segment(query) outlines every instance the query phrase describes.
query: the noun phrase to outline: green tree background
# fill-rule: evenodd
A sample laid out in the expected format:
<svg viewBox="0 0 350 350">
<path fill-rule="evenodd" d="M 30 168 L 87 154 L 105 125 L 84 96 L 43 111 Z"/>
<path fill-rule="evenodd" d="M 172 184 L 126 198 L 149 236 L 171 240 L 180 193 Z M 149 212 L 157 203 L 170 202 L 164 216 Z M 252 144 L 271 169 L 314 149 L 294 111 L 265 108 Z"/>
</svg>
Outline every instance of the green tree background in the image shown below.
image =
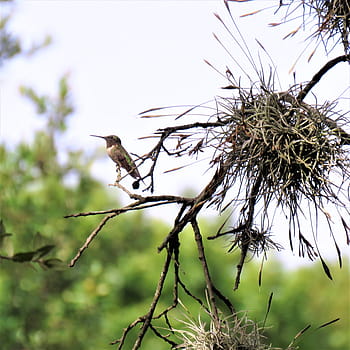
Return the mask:
<svg viewBox="0 0 350 350">
<path fill-rule="evenodd" d="M 9 146 L 4 143 L 0 144 L 0 206 L 3 229 L 1 237 L 0 294 L 0 343 L 2 349 L 16 350 L 83 349 L 110 349 L 108 342 L 120 336 L 121 330 L 146 310 L 151 299 L 160 270 L 161 258 L 155 248 L 163 238 L 167 228 L 164 222 L 150 218 L 141 213 L 128 214 L 108 224 L 102 235 L 94 242 L 85 255 L 74 268 L 68 268 L 67 264 L 85 239 L 82 235 L 98 224 L 98 217 L 64 220 L 64 215 L 74 212 L 106 209 L 119 206 L 115 191 L 91 177 L 89 166 L 96 157 L 88 157 L 83 150 L 75 151 L 64 150 L 66 161 L 59 160 L 58 149 L 62 152 L 60 137 L 67 129 L 67 121 L 75 108 L 67 76 L 58 81 L 58 95 L 51 97 L 39 94 L 30 88 L 22 87 L 21 92 L 37 110 L 38 116 L 46 121 L 45 127 L 35 132 L 32 142 Z M 248 264 L 239 291 L 232 292 L 235 259 L 234 254 L 225 254 L 225 241 L 218 241 L 206 245 L 210 268 L 215 282 L 232 300 L 238 310 L 247 310 L 250 318 L 260 321 L 264 320 L 270 293 L 275 293 L 267 320 L 267 333 L 275 346 L 286 347 L 299 331 L 311 323 L 313 331 L 306 332 L 300 339 L 300 347 L 306 349 L 345 349 L 350 345 L 349 334 L 350 325 L 349 266 L 347 260 L 341 270 L 336 264 L 331 265 L 334 280 L 330 281 L 323 273 L 319 264 L 290 271 L 285 269 L 277 260 L 271 259 L 264 268 L 262 287 L 258 286 L 259 263 L 252 261 Z M 192 289 L 201 293 L 203 286 L 202 274 L 192 237 L 189 231 L 181 240 L 183 276 Z M 31 251 L 52 244 L 56 247 L 49 254 L 55 268 L 43 268 L 33 262 L 17 263 L 6 258 L 20 252 Z M 7 60 L 22 52 L 19 41 L 6 32 L 6 22 L 1 28 L 6 44 L 1 47 L 1 57 Z M 148 333 L 143 345 L 143 349 L 164 349 L 165 344 Z M 218 224 L 204 221 L 202 225 L 204 233 L 211 234 Z M 183 295 L 183 303 L 189 310 L 198 308 L 192 300 Z M 337 318 L 341 321 L 323 329 L 316 327 Z M 171 300 L 172 286 L 169 282 L 165 295 Z M 178 310 L 178 318 L 184 316 Z"/>
<path fill-rule="evenodd" d="M 0 176 L 1 196 L 1 214 L 6 230 L 13 235 L 2 240 L 1 255 L 10 255 L 16 252 L 34 249 L 45 244 L 54 244 L 56 248 L 51 255 L 62 260 L 62 264 L 53 269 L 44 270 L 33 263 L 20 264 L 2 259 L 0 278 L 0 338 L 3 349 L 110 349 L 108 342 L 119 335 L 119 331 L 146 309 L 151 297 L 160 270 L 161 256 L 156 253 L 156 247 L 166 231 L 166 224 L 138 213 L 119 218 L 108 226 L 103 234 L 93 244 L 81 261 L 72 269 L 66 267 L 66 263 L 73 256 L 83 240 L 82 234 L 98 223 L 95 217 L 84 220 L 67 220 L 62 217 L 71 212 L 114 207 L 119 204 L 114 192 L 91 177 L 89 169 L 92 159 L 88 159 L 82 151 L 71 153 L 65 163 L 59 162 L 57 156 L 60 140 L 59 135 L 64 131 L 65 121 L 55 124 L 55 118 L 68 119 L 71 109 L 67 107 L 65 118 L 56 111 L 61 108 L 53 108 L 54 112 L 42 113 L 47 122 L 45 129 L 37 131 L 31 144 L 21 143 L 11 149 L 2 143 L 0 150 L 1 164 Z M 266 311 L 269 294 L 274 293 L 272 307 L 268 317 L 267 325 L 273 325 L 267 331 L 276 346 L 286 347 L 294 336 L 309 323 L 315 327 L 339 317 L 341 321 L 329 327 L 305 334 L 301 341 L 301 348 L 314 349 L 344 349 L 349 343 L 349 270 L 347 262 L 341 270 L 335 264 L 332 269 L 335 280 L 329 281 L 318 264 L 291 271 L 285 270 L 277 260 L 270 261 L 264 269 L 262 287 L 258 286 L 259 263 L 253 261 L 248 264 L 240 290 L 232 292 L 234 261 L 232 254 L 225 254 L 225 241 L 206 244 L 213 277 L 227 295 L 231 296 L 238 310 L 248 310 L 250 318 L 263 321 Z M 183 268 L 188 272 L 182 277 L 189 282 L 193 290 L 201 291 L 203 287 L 200 267 L 196 257 L 196 250 L 190 232 L 181 239 Z M 60 103 L 68 104 L 69 86 L 64 77 L 59 84 Z M 144 345 L 144 349 L 163 349 L 164 345 L 149 334 Z M 214 223 L 202 222 L 208 235 L 215 230 Z M 183 296 L 184 303 L 188 309 L 195 307 L 194 302 Z M 167 295 L 171 298 L 171 285 L 167 285 Z M 38 96 L 30 99 L 36 105 Z M 70 177 L 74 177 L 73 184 L 68 181 Z"/>
</svg>

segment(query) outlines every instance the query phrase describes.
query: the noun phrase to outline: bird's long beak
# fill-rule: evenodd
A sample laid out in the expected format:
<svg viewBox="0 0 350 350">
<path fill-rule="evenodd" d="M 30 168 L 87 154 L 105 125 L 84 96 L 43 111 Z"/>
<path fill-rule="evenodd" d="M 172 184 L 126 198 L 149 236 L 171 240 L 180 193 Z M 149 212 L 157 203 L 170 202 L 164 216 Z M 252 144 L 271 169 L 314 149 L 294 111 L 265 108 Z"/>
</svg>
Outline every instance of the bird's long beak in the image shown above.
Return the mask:
<svg viewBox="0 0 350 350">
<path fill-rule="evenodd" d="M 95 135 L 91 135 L 89 136 L 101 138 L 105 139 L 105 137 L 103 136 Z"/>
</svg>

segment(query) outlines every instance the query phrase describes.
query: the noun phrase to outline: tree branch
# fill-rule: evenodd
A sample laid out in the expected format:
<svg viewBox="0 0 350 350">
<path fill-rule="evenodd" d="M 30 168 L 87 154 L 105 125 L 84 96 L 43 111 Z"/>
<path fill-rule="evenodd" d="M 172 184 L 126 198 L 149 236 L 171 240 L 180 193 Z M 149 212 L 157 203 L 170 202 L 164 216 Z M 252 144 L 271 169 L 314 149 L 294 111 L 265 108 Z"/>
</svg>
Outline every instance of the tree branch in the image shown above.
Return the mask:
<svg viewBox="0 0 350 350">
<path fill-rule="evenodd" d="M 117 344 L 119 343 L 118 349 L 122 349 L 124 342 L 129 331 L 135 327 L 139 323 L 143 324 L 139 333 L 136 341 L 133 346 L 132 350 L 136 350 L 140 348 L 143 339 L 148 329 L 151 325 L 151 320 L 152 322 L 154 312 L 157 305 L 163 289 L 165 280 L 168 273 L 171 260 L 173 253 L 173 247 L 170 247 L 167 251 L 167 253 L 163 268 L 161 273 L 149 311 L 145 315 L 140 317 L 132 323 L 125 329 L 121 338 L 112 342 L 111 345 Z"/>
<path fill-rule="evenodd" d="M 240 240 L 241 244 L 240 260 L 237 266 L 237 272 L 235 281 L 234 290 L 238 289 L 240 282 L 240 278 L 246 257 L 249 249 L 250 243 L 250 237 L 249 233 L 253 227 L 255 206 L 257 201 L 260 188 L 262 180 L 262 174 L 260 173 L 256 179 L 253 187 L 252 187 L 250 195 L 248 199 L 247 207 L 242 209 L 242 211 L 248 210 L 247 218 L 244 223 L 239 226 L 242 227 Z"/>
<path fill-rule="evenodd" d="M 214 175 L 212 179 L 209 183 L 204 189 L 195 199 L 189 210 L 187 212 L 182 219 L 177 222 L 162 243 L 158 248 L 159 252 L 163 250 L 167 245 L 172 236 L 181 232 L 184 228 L 199 212 L 203 206 L 207 201 L 211 199 L 216 190 L 221 184 L 228 170 L 228 165 L 222 164 L 217 170 Z"/>
<path fill-rule="evenodd" d="M 211 279 L 209 270 L 205 255 L 203 243 L 202 238 L 198 224 L 195 218 L 191 220 L 191 224 L 194 232 L 195 238 L 196 244 L 197 242 L 198 257 L 202 265 L 204 276 L 206 283 L 206 287 L 208 291 L 209 299 L 212 313 L 214 317 L 214 323 L 218 329 L 220 325 L 218 312 L 215 297 L 215 292 L 213 284 Z"/>
<path fill-rule="evenodd" d="M 73 267 L 77 261 L 88 247 L 92 241 L 97 235 L 101 230 L 107 222 L 109 220 L 118 214 L 114 213 L 110 213 L 103 218 L 99 224 L 88 237 L 85 242 L 83 246 L 81 247 L 76 255 L 71 261 L 69 265 L 69 267 Z"/>
<path fill-rule="evenodd" d="M 341 62 L 343 62 L 350 61 L 350 54 L 346 55 L 339 56 L 331 60 L 324 65 L 313 77 L 308 83 L 299 93 L 296 99 L 297 99 L 298 102 L 302 102 L 303 100 L 313 87 L 320 81 L 323 76 L 324 75 L 337 64 Z"/>
</svg>

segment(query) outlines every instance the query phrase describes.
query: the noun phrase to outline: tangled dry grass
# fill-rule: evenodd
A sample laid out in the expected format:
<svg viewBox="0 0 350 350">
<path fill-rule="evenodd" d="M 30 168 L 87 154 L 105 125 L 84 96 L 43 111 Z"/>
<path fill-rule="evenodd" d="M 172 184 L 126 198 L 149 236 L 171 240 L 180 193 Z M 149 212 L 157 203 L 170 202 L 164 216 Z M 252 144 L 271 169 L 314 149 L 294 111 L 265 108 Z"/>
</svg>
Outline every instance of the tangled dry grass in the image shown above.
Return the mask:
<svg viewBox="0 0 350 350">
<path fill-rule="evenodd" d="M 228 189 L 238 181 L 245 184 L 245 188 L 248 195 L 252 192 L 252 187 L 259 176 L 260 185 L 256 198 L 263 198 L 267 207 L 272 199 L 276 199 L 278 204 L 289 209 L 293 213 L 298 210 L 299 204 L 302 197 L 313 202 L 316 206 L 321 206 L 323 200 L 337 201 L 337 185 L 333 183 L 330 175 L 332 171 L 339 173 L 344 181 L 349 180 L 349 159 L 344 146 L 344 142 L 339 136 L 343 116 L 335 110 L 335 105 L 327 104 L 320 106 L 314 106 L 298 101 L 293 91 L 279 93 L 263 88 L 257 94 L 241 89 L 238 97 L 228 98 L 223 99 L 219 102 L 221 109 L 217 118 L 224 123 L 225 127 L 218 130 L 213 133 L 216 144 L 217 155 L 215 162 L 229 162 L 231 166 L 221 193 L 221 200 Z M 331 119 L 339 124 L 330 123 Z"/>
<path fill-rule="evenodd" d="M 268 339 L 264 334 L 266 329 L 264 323 L 260 324 L 248 318 L 247 312 L 236 313 L 227 317 L 220 314 L 218 318 L 211 313 L 210 309 L 206 309 L 206 321 L 202 320 L 200 314 L 197 320 L 190 315 L 180 321 L 183 326 L 181 329 L 170 329 L 180 339 L 181 343 L 175 347 L 178 349 L 191 350 L 282 350 L 281 348 L 277 348 L 268 343 Z M 285 350 L 295 350 L 294 340 Z"/>
<path fill-rule="evenodd" d="M 214 350 L 218 349 L 227 350 L 235 350 L 239 349 L 250 350 L 264 350 L 271 349 L 271 347 L 263 343 L 264 338 L 259 327 L 256 323 L 244 316 L 239 318 L 235 315 L 228 318 L 223 319 L 219 321 L 219 325 L 211 319 L 209 326 L 199 318 L 198 321 L 191 320 L 187 321 L 183 321 L 185 328 L 180 330 L 174 330 L 178 335 L 182 342 L 177 348 L 189 350 Z"/>
</svg>

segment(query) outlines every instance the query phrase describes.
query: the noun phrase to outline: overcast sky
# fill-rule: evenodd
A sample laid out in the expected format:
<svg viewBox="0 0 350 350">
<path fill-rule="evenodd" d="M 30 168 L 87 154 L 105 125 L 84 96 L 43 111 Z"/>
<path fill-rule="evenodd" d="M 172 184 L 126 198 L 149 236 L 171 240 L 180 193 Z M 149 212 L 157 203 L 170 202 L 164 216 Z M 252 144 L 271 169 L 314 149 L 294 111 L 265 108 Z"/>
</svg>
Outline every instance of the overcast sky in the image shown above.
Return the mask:
<svg viewBox="0 0 350 350">
<path fill-rule="evenodd" d="M 55 95 L 60 76 L 68 73 L 73 99 L 76 109 L 69 122 L 69 127 L 61 142 L 63 149 L 85 149 L 88 153 L 101 146 L 100 140 L 91 138 L 89 134 L 107 135 L 118 134 L 130 152 L 143 154 L 149 145 L 138 138 L 149 134 L 156 129 L 171 124 L 169 119 L 146 120 L 137 118 L 139 112 L 158 106 L 198 104 L 228 93 L 220 89 L 227 82 L 204 62 L 205 58 L 222 72 L 229 66 L 233 74 L 243 74 L 213 36 L 213 31 L 224 42 L 231 54 L 247 68 L 251 69 L 242 53 L 213 14 L 218 12 L 231 29 L 235 31 L 221 0 L 171 1 L 58 1 L 25 0 L 17 3 L 11 25 L 26 47 L 50 34 L 54 42 L 47 48 L 29 58 L 15 59 L 1 73 L 1 139 L 10 145 L 33 137 L 33 132 L 42 125 L 31 104 L 19 96 L 18 85 L 29 85 L 40 93 Z M 272 57 L 277 67 L 282 90 L 294 83 L 290 70 L 305 45 L 301 35 L 289 40 L 282 40 L 283 36 L 296 27 L 298 22 L 274 28 L 268 27 L 267 23 L 278 21 L 268 9 L 260 14 L 243 18 L 238 15 L 278 3 L 274 0 L 231 5 L 236 22 L 254 55 L 260 49 L 255 40 L 259 40 Z M 191 177 L 186 172 L 175 176 L 168 174 L 162 175 L 158 188 L 160 192 L 182 191 L 187 188 L 198 190 L 203 187 L 210 175 L 205 173 L 208 164 L 203 164 L 202 168 L 191 170 Z M 349 77 L 344 74 L 344 67 L 338 67 L 315 89 L 320 100 L 332 100 L 343 94 L 349 84 Z M 297 82 L 309 80 L 316 71 L 331 58 L 340 53 L 333 51 L 328 59 L 321 48 L 309 64 L 304 54 L 295 67 Z M 116 174 L 107 158 L 92 169 L 97 176 L 108 183 Z M 176 166 L 170 162 L 164 169 Z M 344 104 L 349 107 L 349 100 Z"/>
</svg>

